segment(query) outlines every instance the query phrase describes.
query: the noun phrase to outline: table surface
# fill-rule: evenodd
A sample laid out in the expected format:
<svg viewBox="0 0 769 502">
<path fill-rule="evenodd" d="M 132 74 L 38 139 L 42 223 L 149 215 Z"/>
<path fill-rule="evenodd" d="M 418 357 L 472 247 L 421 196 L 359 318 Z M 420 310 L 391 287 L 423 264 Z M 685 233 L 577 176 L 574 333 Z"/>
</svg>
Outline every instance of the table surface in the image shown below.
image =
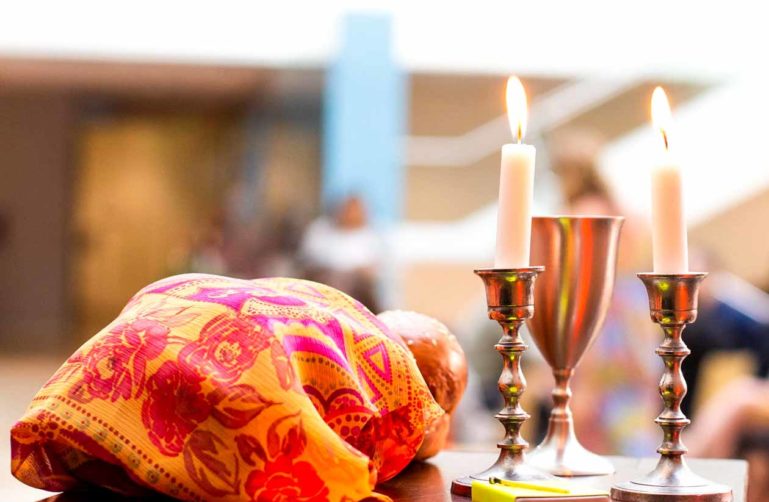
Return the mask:
<svg viewBox="0 0 769 502">
<path fill-rule="evenodd" d="M 496 452 L 470 452 L 449 450 L 442 453 L 426 462 L 415 462 L 394 479 L 377 487 L 378 492 L 389 496 L 396 502 L 468 502 L 469 498 L 453 495 L 449 492 L 452 479 L 483 470 L 496 460 Z M 697 473 L 713 481 L 728 485 L 734 490 L 734 502 L 745 502 L 747 475 L 747 462 L 741 460 L 689 459 L 689 465 Z M 614 483 L 629 480 L 647 473 L 656 465 L 656 458 L 640 459 L 624 457 L 608 457 L 618 470 L 614 475 L 604 476 L 571 478 L 573 482 L 581 483 L 608 490 Z M 94 491 L 61 494 L 46 498 L 44 502 L 80 502 L 97 500 L 114 502 L 127 500 L 126 498 Z M 158 498 L 154 500 L 170 500 L 163 498 Z"/>
<path fill-rule="evenodd" d="M 377 491 L 391 497 L 395 501 L 436 502 L 468 502 L 468 498 L 452 495 L 449 490 L 452 479 L 483 470 L 496 461 L 497 453 L 446 451 L 426 462 L 414 462 L 397 477 L 378 487 Z M 688 459 L 689 466 L 698 474 L 708 479 L 731 487 L 734 494 L 734 502 L 745 502 L 747 479 L 747 462 L 743 460 L 705 459 Z M 614 475 L 570 478 L 573 481 L 608 490 L 613 484 L 640 477 L 653 469 L 657 462 L 656 458 L 639 459 L 624 457 L 608 457 L 613 463 L 617 471 Z"/>
</svg>

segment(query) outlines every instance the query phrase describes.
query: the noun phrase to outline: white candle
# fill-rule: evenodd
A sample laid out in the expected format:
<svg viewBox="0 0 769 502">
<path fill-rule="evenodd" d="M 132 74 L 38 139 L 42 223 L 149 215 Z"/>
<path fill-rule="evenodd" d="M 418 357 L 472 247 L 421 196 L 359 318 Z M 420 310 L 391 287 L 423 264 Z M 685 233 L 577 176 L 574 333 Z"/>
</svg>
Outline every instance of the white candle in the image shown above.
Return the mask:
<svg viewBox="0 0 769 502">
<path fill-rule="evenodd" d="M 511 128 L 518 144 L 507 144 L 502 147 L 501 162 L 495 268 L 520 268 L 529 266 L 531 231 L 531 220 L 535 158 L 536 149 L 532 146 L 521 143 L 525 132 L 527 115 L 526 96 L 521 82 L 515 77 L 509 77 L 507 85 L 507 110 Z"/>
<path fill-rule="evenodd" d="M 688 272 L 688 255 L 687 236 L 683 203 L 682 176 L 680 167 L 670 153 L 669 135 L 672 118 L 667 98 L 662 87 L 656 87 L 652 97 L 652 114 L 655 127 L 660 133 L 663 147 L 660 160 L 654 166 L 651 173 L 652 199 L 652 237 L 654 273 L 671 274 Z"/>
</svg>

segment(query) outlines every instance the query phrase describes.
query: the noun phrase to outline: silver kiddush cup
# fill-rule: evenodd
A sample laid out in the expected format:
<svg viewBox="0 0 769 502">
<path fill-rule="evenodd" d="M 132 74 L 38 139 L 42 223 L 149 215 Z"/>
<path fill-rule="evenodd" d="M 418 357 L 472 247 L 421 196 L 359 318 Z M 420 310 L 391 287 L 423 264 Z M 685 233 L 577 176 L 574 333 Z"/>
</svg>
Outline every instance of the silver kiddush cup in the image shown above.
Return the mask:
<svg viewBox="0 0 769 502">
<path fill-rule="evenodd" d="M 608 460 L 585 449 L 579 442 L 574 431 L 573 417 L 569 405 L 571 396 L 570 381 L 579 362 L 600 331 L 608 310 L 614 286 L 619 236 L 624 219 L 620 217 L 534 217 L 532 223 L 531 264 L 545 266 L 545 271 L 538 280 L 535 295 L 536 316 L 526 321 L 534 341 L 553 372 L 555 384 L 552 394 L 554 405 L 550 415 L 547 434 L 541 444 L 528 455 L 530 465 L 549 473 L 560 476 L 605 475 L 614 472 L 614 467 Z"/>
</svg>

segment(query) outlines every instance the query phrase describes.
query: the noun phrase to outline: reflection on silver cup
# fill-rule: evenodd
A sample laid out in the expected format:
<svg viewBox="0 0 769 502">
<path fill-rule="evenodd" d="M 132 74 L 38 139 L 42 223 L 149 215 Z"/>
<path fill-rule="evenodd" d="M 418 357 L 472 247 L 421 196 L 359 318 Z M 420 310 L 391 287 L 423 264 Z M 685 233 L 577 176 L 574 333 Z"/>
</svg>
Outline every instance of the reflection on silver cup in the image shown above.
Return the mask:
<svg viewBox="0 0 769 502">
<path fill-rule="evenodd" d="M 554 405 L 550 416 L 547 435 L 541 444 L 529 454 L 529 463 L 552 474 L 564 476 L 597 475 L 613 473 L 614 467 L 608 460 L 586 450 L 575 437 L 572 413 L 569 406 L 571 395 L 569 382 L 580 359 L 596 337 L 607 313 L 614 285 L 618 244 L 623 217 L 534 217 L 532 224 L 531 264 L 545 266 L 545 271 L 538 280 L 535 292 L 535 307 L 537 315 L 526 321 L 533 339 L 552 370 L 556 384 L 552 393 Z"/>
</svg>

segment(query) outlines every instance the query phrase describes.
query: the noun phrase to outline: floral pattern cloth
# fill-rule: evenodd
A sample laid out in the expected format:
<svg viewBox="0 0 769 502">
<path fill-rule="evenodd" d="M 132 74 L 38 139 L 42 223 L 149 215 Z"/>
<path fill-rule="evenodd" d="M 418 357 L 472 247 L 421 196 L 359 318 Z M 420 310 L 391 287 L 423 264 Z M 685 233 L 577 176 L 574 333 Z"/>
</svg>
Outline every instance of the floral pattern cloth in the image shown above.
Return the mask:
<svg viewBox="0 0 769 502">
<path fill-rule="evenodd" d="M 332 288 L 313 282 L 282 278 L 243 280 L 209 275 L 195 274 L 171 277 L 148 286 L 133 297 L 118 318 L 75 352 L 36 395 L 23 418 L 11 429 L 13 474 L 23 483 L 57 492 L 92 483 L 132 496 L 154 490 L 184 500 L 322 501 L 357 500 L 371 495 L 375 484 L 394 476 L 409 463 L 420 446 L 426 427 L 443 413 L 431 395 L 407 346 L 360 303 Z"/>
</svg>

